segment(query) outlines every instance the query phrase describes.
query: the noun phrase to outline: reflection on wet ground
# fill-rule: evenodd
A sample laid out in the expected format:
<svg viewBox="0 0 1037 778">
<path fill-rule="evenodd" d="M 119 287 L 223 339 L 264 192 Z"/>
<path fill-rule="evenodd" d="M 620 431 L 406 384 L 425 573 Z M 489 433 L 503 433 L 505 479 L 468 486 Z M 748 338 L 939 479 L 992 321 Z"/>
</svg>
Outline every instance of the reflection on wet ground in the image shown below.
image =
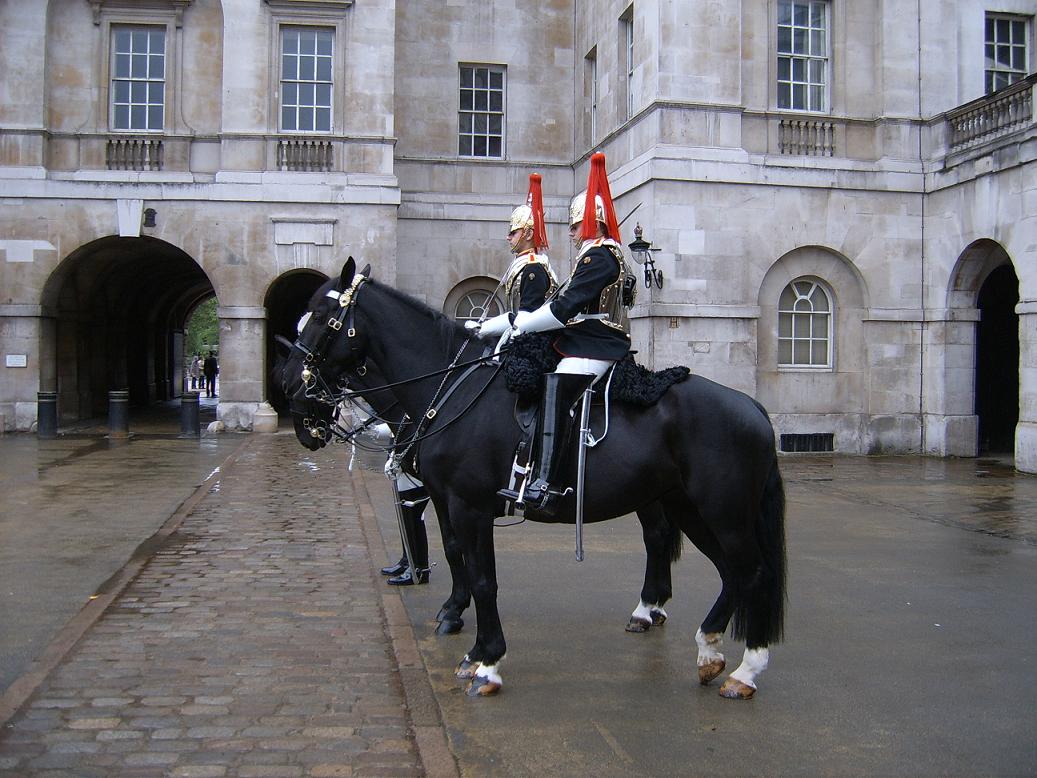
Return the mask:
<svg viewBox="0 0 1037 778">
<path fill-rule="evenodd" d="M 782 457 L 782 470 L 788 489 L 822 490 L 857 503 L 893 509 L 900 515 L 1037 545 L 1037 476 L 1016 471 L 1010 458 L 942 459 L 919 457 L 861 457 L 803 455 Z"/>
</svg>

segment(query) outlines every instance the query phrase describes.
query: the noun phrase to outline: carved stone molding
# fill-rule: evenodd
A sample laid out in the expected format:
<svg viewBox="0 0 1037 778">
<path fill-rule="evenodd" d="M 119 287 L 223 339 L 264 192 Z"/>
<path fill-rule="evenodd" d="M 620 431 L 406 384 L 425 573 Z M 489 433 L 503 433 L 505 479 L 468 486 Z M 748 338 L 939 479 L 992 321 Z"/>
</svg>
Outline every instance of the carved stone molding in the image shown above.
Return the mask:
<svg viewBox="0 0 1037 778">
<path fill-rule="evenodd" d="M 102 12 L 115 10 L 122 11 L 172 11 L 175 17 L 175 23 L 178 28 L 182 27 L 183 11 L 192 4 L 195 0 L 87 0 L 93 11 L 93 21 L 94 25 L 100 25 Z"/>
</svg>

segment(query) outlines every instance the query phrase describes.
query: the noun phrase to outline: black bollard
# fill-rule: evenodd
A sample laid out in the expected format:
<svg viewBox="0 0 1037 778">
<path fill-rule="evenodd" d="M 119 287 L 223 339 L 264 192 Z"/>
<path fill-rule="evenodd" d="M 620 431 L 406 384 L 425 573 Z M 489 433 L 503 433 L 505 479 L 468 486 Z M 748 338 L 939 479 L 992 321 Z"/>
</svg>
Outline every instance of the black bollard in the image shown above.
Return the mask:
<svg viewBox="0 0 1037 778">
<path fill-rule="evenodd" d="M 185 392 L 181 398 L 181 431 L 179 435 L 180 438 L 200 437 L 199 392 Z"/>
<path fill-rule="evenodd" d="M 38 397 L 37 422 L 37 437 L 43 439 L 54 439 L 57 435 L 57 392 L 49 391 L 42 391 L 37 393 Z"/>
<path fill-rule="evenodd" d="M 109 395 L 109 438 L 126 438 L 129 434 L 129 390 L 110 390 Z"/>
</svg>

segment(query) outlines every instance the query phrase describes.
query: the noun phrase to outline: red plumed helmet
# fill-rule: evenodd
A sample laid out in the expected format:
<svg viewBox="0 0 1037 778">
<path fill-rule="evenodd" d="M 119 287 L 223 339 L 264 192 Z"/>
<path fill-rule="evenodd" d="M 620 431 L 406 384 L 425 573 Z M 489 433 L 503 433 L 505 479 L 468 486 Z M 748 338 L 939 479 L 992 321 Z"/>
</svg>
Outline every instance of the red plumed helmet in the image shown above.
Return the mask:
<svg viewBox="0 0 1037 778">
<path fill-rule="evenodd" d="M 588 179 L 583 220 L 581 230 L 581 237 L 585 240 L 596 238 L 598 232 L 596 222 L 596 197 L 600 197 L 608 237 L 621 243 L 619 227 L 614 208 L 606 172 L 605 155 L 599 151 L 591 156 L 591 165 Z"/>
<path fill-rule="evenodd" d="M 527 198 L 527 206 L 532 210 L 533 226 L 534 232 L 533 236 L 534 248 L 538 251 L 549 247 L 546 232 L 541 182 L 542 178 L 538 173 L 531 173 L 529 177 L 530 183 Z"/>
</svg>

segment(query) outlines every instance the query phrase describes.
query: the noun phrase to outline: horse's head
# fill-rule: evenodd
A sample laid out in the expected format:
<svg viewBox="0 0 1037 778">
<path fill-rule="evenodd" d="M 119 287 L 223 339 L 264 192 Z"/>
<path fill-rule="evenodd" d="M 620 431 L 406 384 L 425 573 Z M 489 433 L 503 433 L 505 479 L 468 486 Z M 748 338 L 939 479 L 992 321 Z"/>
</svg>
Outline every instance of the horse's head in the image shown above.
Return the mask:
<svg viewBox="0 0 1037 778">
<path fill-rule="evenodd" d="M 282 388 L 288 400 L 297 437 L 304 447 L 314 451 L 330 442 L 334 411 L 346 373 L 361 363 L 363 358 L 363 345 L 352 324 L 356 295 L 369 269 L 357 274 L 355 261 L 351 256 L 344 265 L 340 277 L 330 279 L 315 292 L 298 326 L 297 340 L 286 351 L 278 356 L 275 370 L 279 371 Z"/>
</svg>

